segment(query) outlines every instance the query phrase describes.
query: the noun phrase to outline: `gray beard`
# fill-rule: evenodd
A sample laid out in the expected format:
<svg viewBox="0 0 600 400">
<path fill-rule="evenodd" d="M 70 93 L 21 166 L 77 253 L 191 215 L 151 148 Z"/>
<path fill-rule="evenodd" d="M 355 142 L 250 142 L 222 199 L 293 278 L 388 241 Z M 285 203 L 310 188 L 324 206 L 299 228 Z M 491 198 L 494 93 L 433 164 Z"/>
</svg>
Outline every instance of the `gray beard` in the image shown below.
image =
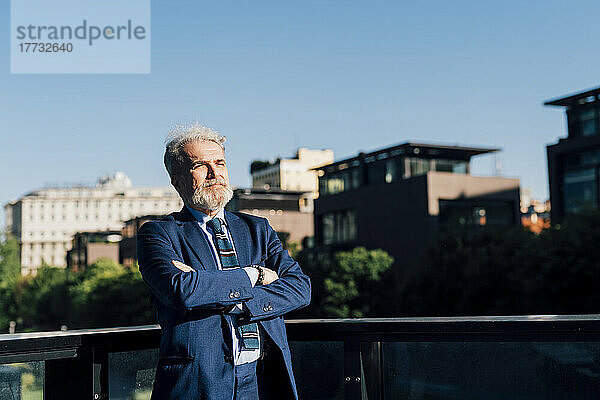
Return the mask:
<svg viewBox="0 0 600 400">
<path fill-rule="evenodd" d="M 228 184 L 226 185 L 216 185 L 198 188 L 192 193 L 187 193 L 181 196 L 185 205 L 191 207 L 211 211 L 216 211 L 222 209 L 231 199 L 233 195 L 233 190 Z"/>
</svg>

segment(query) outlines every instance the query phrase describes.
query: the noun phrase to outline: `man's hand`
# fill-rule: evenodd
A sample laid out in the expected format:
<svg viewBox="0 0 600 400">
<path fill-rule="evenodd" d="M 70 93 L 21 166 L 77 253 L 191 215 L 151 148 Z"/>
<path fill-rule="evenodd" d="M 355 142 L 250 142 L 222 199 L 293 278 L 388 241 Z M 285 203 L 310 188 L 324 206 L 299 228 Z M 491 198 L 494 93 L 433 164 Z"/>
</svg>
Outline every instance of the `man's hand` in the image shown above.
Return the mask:
<svg viewBox="0 0 600 400">
<path fill-rule="evenodd" d="M 172 260 L 173 265 L 179 269 L 185 272 L 189 272 L 193 271 L 193 268 L 181 262 L 176 260 Z"/>
<path fill-rule="evenodd" d="M 270 269 L 263 267 L 262 266 L 263 273 L 264 271 L 264 276 L 262 284 L 267 285 L 278 279 L 278 276 L 276 272 Z"/>
</svg>

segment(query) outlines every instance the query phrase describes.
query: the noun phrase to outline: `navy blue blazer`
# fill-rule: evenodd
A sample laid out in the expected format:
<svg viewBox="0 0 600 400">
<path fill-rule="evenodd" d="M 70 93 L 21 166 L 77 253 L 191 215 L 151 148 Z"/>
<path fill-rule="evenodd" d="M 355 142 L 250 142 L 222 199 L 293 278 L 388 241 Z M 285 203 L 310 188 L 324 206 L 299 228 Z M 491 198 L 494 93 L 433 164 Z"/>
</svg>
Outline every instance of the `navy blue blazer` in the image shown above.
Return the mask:
<svg viewBox="0 0 600 400">
<path fill-rule="evenodd" d="M 152 396 L 153 400 L 188 399 L 232 400 L 234 384 L 231 329 L 229 323 L 234 316 L 224 312 L 237 303 L 244 303 L 248 311 L 247 320 L 258 322 L 265 342 L 266 353 L 258 375 L 261 398 L 297 399 L 297 392 L 293 374 L 283 315 L 309 304 L 311 291 L 310 280 L 282 246 L 276 234 L 266 219 L 241 213 L 225 212 L 225 218 L 232 236 L 240 265 L 262 265 L 277 272 L 279 279 L 268 285 L 253 287 L 245 271 L 241 268 L 227 271 L 219 270 L 207 239 L 191 213 L 184 207 L 182 211 L 170 215 L 159 221 L 151 221 L 143 224 L 138 233 L 138 257 L 140 272 L 150 290 L 152 303 L 156 311 L 161 330 L 160 352 Z M 192 267 L 193 271 L 185 272 L 172 265 L 174 259 Z"/>
</svg>

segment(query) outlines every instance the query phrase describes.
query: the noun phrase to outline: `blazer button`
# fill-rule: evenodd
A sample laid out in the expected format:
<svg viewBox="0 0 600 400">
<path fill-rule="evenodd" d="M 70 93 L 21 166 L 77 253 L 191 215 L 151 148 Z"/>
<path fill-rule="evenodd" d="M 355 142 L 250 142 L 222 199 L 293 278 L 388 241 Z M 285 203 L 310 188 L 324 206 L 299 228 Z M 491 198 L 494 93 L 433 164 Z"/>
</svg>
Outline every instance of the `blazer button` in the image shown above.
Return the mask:
<svg viewBox="0 0 600 400">
<path fill-rule="evenodd" d="M 241 297 L 240 296 L 240 292 L 236 291 L 234 293 L 234 297 L 237 298 Z"/>
<path fill-rule="evenodd" d="M 235 297 L 234 292 L 230 292 L 229 297 L 231 299 L 233 299 Z"/>
<path fill-rule="evenodd" d="M 273 308 L 270 304 L 268 307 L 268 311 L 272 311 L 273 309 Z"/>
<path fill-rule="evenodd" d="M 231 363 L 233 359 L 231 355 L 225 354 L 224 357 L 224 361 L 228 363 Z"/>
<path fill-rule="evenodd" d="M 265 312 L 269 311 L 268 307 L 266 306 L 267 305 L 263 306 L 263 311 Z"/>
</svg>

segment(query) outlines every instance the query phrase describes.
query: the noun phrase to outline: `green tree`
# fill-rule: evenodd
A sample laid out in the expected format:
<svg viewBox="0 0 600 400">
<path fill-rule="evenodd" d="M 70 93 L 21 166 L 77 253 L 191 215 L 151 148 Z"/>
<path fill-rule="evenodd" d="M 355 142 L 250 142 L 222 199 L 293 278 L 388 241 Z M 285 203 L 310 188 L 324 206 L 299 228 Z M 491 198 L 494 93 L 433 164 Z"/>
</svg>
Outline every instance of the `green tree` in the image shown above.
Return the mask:
<svg viewBox="0 0 600 400">
<path fill-rule="evenodd" d="M 84 328 L 147 324 L 155 322 L 154 315 L 148 299 L 148 291 L 137 269 L 128 269 L 108 259 L 99 259 L 84 270 L 78 278 L 78 283 L 72 287 L 70 294 L 72 305 L 71 323 L 72 327 Z"/>
<path fill-rule="evenodd" d="M 0 244 L 0 279 L 3 281 L 10 281 L 15 282 L 20 276 L 20 268 L 19 245 L 17 239 L 10 235 L 5 235 Z"/>
<path fill-rule="evenodd" d="M 600 210 L 586 210 L 569 216 L 561 222 L 542 232 L 539 237 L 540 259 L 534 268 L 530 270 L 526 280 L 530 283 L 530 289 L 536 301 L 535 305 L 537 313 L 563 313 L 567 314 L 594 313 L 600 313 L 600 292 L 598 288 L 600 284 L 600 253 L 596 251 L 596 247 L 600 240 Z"/>
<path fill-rule="evenodd" d="M 373 307 L 372 296 L 378 287 L 372 283 L 379 283 L 383 273 L 387 271 L 393 263 L 393 257 L 381 249 L 369 250 L 363 247 L 357 247 L 350 251 L 335 252 L 332 267 L 323 283 L 326 295 L 325 300 L 325 310 L 328 314 L 339 317 L 364 317 L 370 315 Z"/>
<path fill-rule="evenodd" d="M 502 228 L 465 226 L 453 226 L 442 229 L 417 263 L 411 267 L 402 287 L 400 301 L 396 308 L 397 315 L 408 316 L 496 315 L 521 314 L 571 314 L 600 312 L 600 292 L 596 289 L 600 283 L 600 254 L 594 251 L 595 246 L 600 240 L 600 211 L 588 211 L 567 217 L 561 224 L 556 224 L 536 235 L 520 227 L 506 227 Z"/>
<path fill-rule="evenodd" d="M 59 329 L 64 323 L 70 329 L 121 326 L 155 323 L 154 313 L 148 300 L 148 291 L 137 269 L 128 269 L 109 259 L 99 259 L 79 273 L 73 273 L 62 268 L 43 266 L 38 269 L 36 276 L 27 276 L 20 279 L 16 285 L 15 296 L 19 315 L 22 319 L 21 330 Z"/>
<path fill-rule="evenodd" d="M 370 250 L 363 247 L 358 247 L 348 251 L 335 252 L 332 257 L 322 257 L 314 260 L 309 252 L 302 252 L 298 255 L 298 259 L 303 269 L 311 278 L 312 288 L 312 299 L 310 307 L 295 314 L 296 317 L 360 317 L 373 316 L 376 311 L 377 292 L 381 291 L 384 284 L 382 277 L 385 272 L 389 270 L 393 262 L 393 258 L 382 249 Z"/>
<path fill-rule="evenodd" d="M 68 324 L 70 306 L 69 289 L 73 284 L 73 279 L 69 271 L 63 268 L 52 267 L 47 265 L 38 268 L 36 275 L 23 277 L 18 284 L 16 295 L 18 305 L 19 315 L 22 319 L 23 328 L 27 330 L 59 329 L 62 324 Z"/>
<path fill-rule="evenodd" d="M 528 269 L 537 262 L 537 238 L 534 234 L 519 227 L 493 228 L 458 225 L 443 228 L 438 233 L 432 243 L 415 263 L 409 267 L 400 290 L 399 301 L 395 306 L 397 314 L 405 316 L 437 316 L 499 314 L 513 313 L 518 310 L 529 309 L 529 299 L 524 292 L 524 278 Z"/>
<path fill-rule="evenodd" d="M 19 245 L 17 239 L 9 235 L 5 235 L 0 242 L 0 332 L 7 332 L 10 321 L 17 319 L 17 305 L 15 297 L 15 291 L 17 283 L 20 277 L 20 268 Z"/>
</svg>

